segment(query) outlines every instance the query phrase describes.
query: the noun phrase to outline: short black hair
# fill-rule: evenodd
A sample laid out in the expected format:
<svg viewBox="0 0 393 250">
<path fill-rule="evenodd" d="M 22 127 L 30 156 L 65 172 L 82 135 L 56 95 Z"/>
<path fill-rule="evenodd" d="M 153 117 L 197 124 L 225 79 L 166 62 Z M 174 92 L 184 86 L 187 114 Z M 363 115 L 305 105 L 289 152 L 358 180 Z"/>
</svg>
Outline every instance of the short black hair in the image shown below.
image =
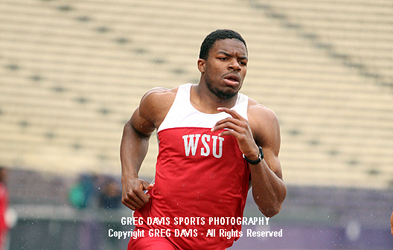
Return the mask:
<svg viewBox="0 0 393 250">
<path fill-rule="evenodd" d="M 245 41 L 239 33 L 235 31 L 226 29 L 219 29 L 217 30 L 212 32 L 208 35 L 206 37 L 202 43 L 200 50 L 199 58 L 202 59 L 207 60 L 208 56 L 209 53 L 214 44 L 217 40 L 230 39 L 236 39 L 240 41 L 245 45 L 247 51 L 247 46 Z"/>
</svg>

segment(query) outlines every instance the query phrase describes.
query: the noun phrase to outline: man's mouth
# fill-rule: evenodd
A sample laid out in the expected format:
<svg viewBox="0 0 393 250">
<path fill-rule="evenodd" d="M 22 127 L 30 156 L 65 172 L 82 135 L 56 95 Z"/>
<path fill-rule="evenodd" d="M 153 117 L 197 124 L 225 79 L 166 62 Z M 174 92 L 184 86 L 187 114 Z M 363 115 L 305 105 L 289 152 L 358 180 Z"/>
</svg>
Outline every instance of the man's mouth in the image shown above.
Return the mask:
<svg viewBox="0 0 393 250">
<path fill-rule="evenodd" d="M 240 83 L 240 78 L 237 74 L 233 73 L 229 73 L 225 75 L 224 76 L 224 80 L 227 84 L 232 85 L 236 85 Z"/>
</svg>

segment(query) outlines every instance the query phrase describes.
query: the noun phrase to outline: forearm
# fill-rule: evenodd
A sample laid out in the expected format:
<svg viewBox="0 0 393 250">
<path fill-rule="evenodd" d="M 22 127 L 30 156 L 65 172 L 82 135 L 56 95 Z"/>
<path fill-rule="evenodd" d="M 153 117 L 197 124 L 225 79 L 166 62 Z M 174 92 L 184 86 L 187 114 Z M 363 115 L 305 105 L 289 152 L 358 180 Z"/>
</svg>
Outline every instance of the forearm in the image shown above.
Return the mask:
<svg viewBox="0 0 393 250">
<path fill-rule="evenodd" d="M 121 143 L 120 154 L 122 170 L 122 175 L 121 179 L 122 185 L 122 203 L 129 208 L 133 210 L 142 208 L 150 199 L 149 195 L 144 193 L 144 190 L 149 190 L 152 188 L 147 181 L 139 179 L 138 175 L 140 167 L 146 155 L 148 147 L 150 134 L 146 135 L 139 132 L 128 122 L 125 126 Z"/>
<path fill-rule="evenodd" d="M 149 136 L 144 136 L 136 131 L 131 125 L 132 124 L 128 123 L 124 127 L 120 150 L 120 154 L 122 173 L 122 179 L 138 178 L 138 173 L 141 165 L 147 153 L 148 148 L 149 144 Z"/>
<path fill-rule="evenodd" d="M 251 173 L 251 177 L 252 193 L 254 200 L 262 213 L 266 216 L 271 217 L 277 214 L 280 210 L 283 202 L 286 196 L 286 191 L 287 191 L 285 183 L 270 169 L 266 162 L 267 161 L 262 160 L 259 164 L 255 165 L 249 165 Z"/>
</svg>

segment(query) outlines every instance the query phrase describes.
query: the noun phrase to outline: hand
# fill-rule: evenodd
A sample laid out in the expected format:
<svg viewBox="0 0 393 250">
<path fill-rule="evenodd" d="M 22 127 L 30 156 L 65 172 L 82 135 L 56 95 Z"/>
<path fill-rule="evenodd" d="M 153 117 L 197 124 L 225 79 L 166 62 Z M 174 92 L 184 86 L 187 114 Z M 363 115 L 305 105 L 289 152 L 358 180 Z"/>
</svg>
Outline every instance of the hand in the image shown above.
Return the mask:
<svg viewBox="0 0 393 250">
<path fill-rule="evenodd" d="M 143 180 L 139 179 L 135 179 L 127 180 L 123 182 L 122 183 L 122 203 L 126 206 L 132 210 L 139 209 L 146 205 L 148 203 L 150 199 L 150 195 L 145 193 L 144 191 L 146 190 L 150 190 L 153 188 L 154 184 L 150 184 L 147 182 Z"/>
<path fill-rule="evenodd" d="M 213 131 L 224 129 L 226 129 L 218 135 L 221 136 L 225 136 L 227 135 L 234 136 L 237 140 L 240 151 L 250 160 L 258 160 L 259 150 L 254 140 L 253 135 L 251 129 L 247 120 L 241 116 L 234 110 L 222 107 L 217 109 L 219 111 L 226 112 L 232 116 L 221 120 L 216 123 L 212 130 Z"/>
</svg>

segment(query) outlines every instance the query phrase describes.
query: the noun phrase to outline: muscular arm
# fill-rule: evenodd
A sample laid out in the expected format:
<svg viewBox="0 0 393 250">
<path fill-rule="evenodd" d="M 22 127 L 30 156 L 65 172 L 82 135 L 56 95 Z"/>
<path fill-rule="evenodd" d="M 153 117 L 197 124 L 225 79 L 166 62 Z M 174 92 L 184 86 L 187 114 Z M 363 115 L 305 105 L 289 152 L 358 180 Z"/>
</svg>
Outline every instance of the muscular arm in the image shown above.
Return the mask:
<svg viewBox="0 0 393 250">
<path fill-rule="evenodd" d="M 255 141 L 258 146 L 262 146 L 264 154 L 264 158 L 258 165 L 250 165 L 252 190 L 253 197 L 261 212 L 265 215 L 270 217 L 276 215 L 281 209 L 282 204 L 286 196 L 286 186 L 282 179 L 282 174 L 281 165 L 278 156 L 280 148 L 280 133 L 278 121 L 276 116 L 272 111 L 260 106 L 256 106 L 253 114 L 249 120 L 251 128 L 253 132 Z M 255 153 L 248 156 L 251 159 L 257 159 L 257 155 Z"/>
<path fill-rule="evenodd" d="M 171 92 L 169 92 L 165 89 L 153 89 L 143 96 L 139 106 L 134 112 L 130 120 L 125 124 L 122 137 L 120 151 L 120 155 L 122 171 L 122 203 L 132 210 L 139 209 L 145 205 L 149 200 L 149 195 L 145 194 L 143 190 L 148 190 L 152 188 L 152 185 L 143 180 L 139 179 L 138 174 L 141 165 L 147 153 L 150 137 L 153 131 L 158 127 L 166 113 L 167 104 L 170 103 Z"/>
<path fill-rule="evenodd" d="M 150 135 L 149 131 L 152 127 L 148 122 L 143 120 L 139 113 L 139 107 L 133 114 L 130 120 L 126 123 L 124 127 L 120 150 L 120 154 L 122 170 L 122 185 L 123 189 L 122 196 L 122 200 L 123 204 L 133 210 L 143 207 L 149 200 L 149 198 L 143 191 L 147 189 L 149 184 L 145 181 L 139 179 L 138 174 L 141 164 L 147 153 Z M 141 128 L 145 122 L 146 133 L 139 132 L 135 127 Z"/>
<path fill-rule="evenodd" d="M 212 130 L 227 129 L 219 135 L 221 136 L 230 135 L 236 138 L 241 151 L 248 159 L 257 160 L 259 152 L 258 146 L 262 146 L 265 158 L 258 164 L 254 165 L 250 164 L 252 192 L 254 200 L 262 213 L 266 216 L 271 217 L 277 214 L 280 210 L 283 202 L 286 196 L 286 187 L 282 179 L 282 174 L 280 162 L 278 156 L 280 145 L 280 132 L 277 118 L 272 111 L 252 101 L 249 107 L 248 121 L 239 115 L 236 111 L 225 108 L 219 108 L 220 111 L 228 112 L 232 117 L 221 120 L 215 126 Z"/>
</svg>

